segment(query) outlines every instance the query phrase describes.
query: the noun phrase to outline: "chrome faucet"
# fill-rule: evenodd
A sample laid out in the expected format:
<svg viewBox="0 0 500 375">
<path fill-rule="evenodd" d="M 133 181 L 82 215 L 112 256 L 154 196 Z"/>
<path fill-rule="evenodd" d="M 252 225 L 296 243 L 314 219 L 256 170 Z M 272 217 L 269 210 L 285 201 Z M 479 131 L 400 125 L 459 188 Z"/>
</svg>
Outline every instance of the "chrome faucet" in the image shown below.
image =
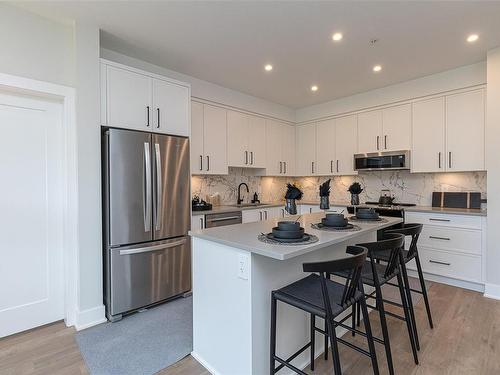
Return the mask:
<svg viewBox="0 0 500 375">
<path fill-rule="evenodd" d="M 245 185 L 247 193 L 249 193 L 249 188 L 247 184 L 245 183 L 240 183 L 238 186 L 238 194 L 237 203 L 238 205 L 242 203 L 243 201 L 243 199 L 241 197 L 241 186 Z"/>
</svg>

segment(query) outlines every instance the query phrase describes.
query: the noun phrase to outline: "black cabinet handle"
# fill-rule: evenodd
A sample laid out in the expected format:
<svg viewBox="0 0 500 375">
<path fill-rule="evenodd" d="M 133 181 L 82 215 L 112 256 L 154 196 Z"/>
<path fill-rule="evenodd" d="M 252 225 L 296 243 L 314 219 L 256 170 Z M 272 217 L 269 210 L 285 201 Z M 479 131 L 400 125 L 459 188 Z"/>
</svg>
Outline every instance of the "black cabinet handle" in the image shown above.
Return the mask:
<svg viewBox="0 0 500 375">
<path fill-rule="evenodd" d="M 207 171 L 211 170 L 210 169 L 210 162 L 208 154 L 206 157 L 207 161 Z"/>
<path fill-rule="evenodd" d="M 377 136 L 377 141 L 376 142 L 377 146 L 377 150 L 379 150 L 379 138 L 381 137 Z"/>
<path fill-rule="evenodd" d="M 448 238 L 435 236 L 429 236 L 430 239 L 445 240 L 449 241 L 452 239 Z"/>
<path fill-rule="evenodd" d="M 441 168 L 441 152 L 439 152 L 438 155 L 438 166 L 440 170 Z"/>
<path fill-rule="evenodd" d="M 147 127 L 151 126 L 150 125 L 150 108 L 149 106 L 145 107 L 147 108 Z"/>
<path fill-rule="evenodd" d="M 336 163 L 336 170 L 338 174 L 339 171 L 339 161 L 337 158 Z"/>
<path fill-rule="evenodd" d="M 387 149 L 387 135 L 384 135 L 384 148 Z"/>
<path fill-rule="evenodd" d="M 157 128 L 160 128 L 160 110 L 161 109 L 157 108 Z"/>
<path fill-rule="evenodd" d="M 278 173 L 282 174 L 283 172 L 282 173 L 283 167 L 283 162 L 280 161 L 279 164 L 280 162 L 280 172 Z"/>
<path fill-rule="evenodd" d="M 443 265 L 450 266 L 451 264 L 452 263 L 441 262 L 439 261 L 429 260 L 430 263 L 433 263 Z"/>
<path fill-rule="evenodd" d="M 200 155 L 200 171 L 204 170 L 203 169 L 203 157 L 204 156 Z"/>
<path fill-rule="evenodd" d="M 333 172 L 333 160 L 331 160 L 330 164 L 330 168 L 332 174 Z"/>
<path fill-rule="evenodd" d="M 313 175 L 314 173 L 314 162 L 311 162 L 311 171 Z"/>
<path fill-rule="evenodd" d="M 250 164 L 253 165 L 254 164 L 253 157 L 253 151 L 251 151 L 250 154 Z"/>
<path fill-rule="evenodd" d="M 245 151 L 245 165 L 248 165 L 248 151 Z"/>
<path fill-rule="evenodd" d="M 452 168 L 452 152 L 449 152 L 449 168 Z"/>
<path fill-rule="evenodd" d="M 429 218 L 429 221 L 433 221 L 444 222 L 450 222 L 450 220 L 448 219 L 441 219 Z"/>
<path fill-rule="evenodd" d="M 288 173 L 287 172 L 287 162 L 283 162 L 284 168 L 284 174 Z"/>
</svg>

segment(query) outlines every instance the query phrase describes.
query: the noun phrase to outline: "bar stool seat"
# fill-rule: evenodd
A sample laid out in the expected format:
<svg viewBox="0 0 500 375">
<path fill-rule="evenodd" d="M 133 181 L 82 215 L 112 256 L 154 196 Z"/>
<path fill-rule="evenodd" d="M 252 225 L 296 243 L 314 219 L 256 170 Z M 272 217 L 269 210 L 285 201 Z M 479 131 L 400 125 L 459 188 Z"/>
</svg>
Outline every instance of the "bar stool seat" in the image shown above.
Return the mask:
<svg viewBox="0 0 500 375">
<path fill-rule="evenodd" d="M 305 311 L 324 318 L 326 317 L 326 312 L 322 293 L 320 276 L 316 274 L 312 274 L 306 277 L 284 287 L 274 292 L 275 298 Z M 346 310 L 346 308 L 363 298 L 363 295 L 358 289 L 355 293 L 353 298 L 348 300 L 342 307 L 341 303 L 343 294 L 345 289 L 344 285 L 327 279 L 326 283 L 331 303 L 332 313 L 334 317 Z"/>
<path fill-rule="evenodd" d="M 386 275 L 386 266 L 384 265 L 375 263 L 374 265 L 380 284 L 383 284 L 396 277 L 399 272 L 398 268 L 394 269 L 390 274 Z M 365 261 L 362 270 L 361 278 L 364 284 L 371 286 L 375 286 L 374 275 L 372 271 L 372 265 L 370 261 Z M 335 272 L 334 275 L 346 278 L 348 274 L 344 271 L 340 272 Z"/>
</svg>

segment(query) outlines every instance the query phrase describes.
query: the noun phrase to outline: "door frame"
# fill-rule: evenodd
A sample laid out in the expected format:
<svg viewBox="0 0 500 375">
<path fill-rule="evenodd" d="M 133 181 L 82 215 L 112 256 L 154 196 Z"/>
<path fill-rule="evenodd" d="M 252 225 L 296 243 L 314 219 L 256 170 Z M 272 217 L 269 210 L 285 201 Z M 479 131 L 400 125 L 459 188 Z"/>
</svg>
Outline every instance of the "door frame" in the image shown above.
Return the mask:
<svg viewBox="0 0 500 375">
<path fill-rule="evenodd" d="M 76 324 L 78 308 L 79 275 L 78 256 L 78 194 L 77 179 L 78 175 L 77 166 L 76 119 L 75 96 L 75 88 L 22 77 L 0 73 L 0 90 L 14 94 L 21 94 L 60 101 L 63 107 L 62 118 L 62 125 L 64 142 L 62 146 L 63 164 L 62 186 L 64 194 L 62 203 L 63 211 L 63 264 L 64 286 L 64 318 L 66 326 L 72 326 Z"/>
</svg>

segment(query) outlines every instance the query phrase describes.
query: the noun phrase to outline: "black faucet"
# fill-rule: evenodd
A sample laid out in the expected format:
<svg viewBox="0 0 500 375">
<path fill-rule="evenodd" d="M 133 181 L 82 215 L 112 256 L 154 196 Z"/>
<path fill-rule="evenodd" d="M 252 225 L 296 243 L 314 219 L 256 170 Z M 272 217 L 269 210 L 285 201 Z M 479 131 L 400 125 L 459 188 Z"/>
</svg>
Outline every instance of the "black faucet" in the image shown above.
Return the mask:
<svg viewBox="0 0 500 375">
<path fill-rule="evenodd" d="M 240 183 L 238 186 L 238 194 L 237 203 L 238 205 L 242 203 L 243 201 L 242 197 L 241 199 L 241 194 L 240 190 L 242 185 L 244 185 L 246 188 L 248 194 L 249 192 L 249 188 L 247 184 L 245 183 Z"/>
</svg>

